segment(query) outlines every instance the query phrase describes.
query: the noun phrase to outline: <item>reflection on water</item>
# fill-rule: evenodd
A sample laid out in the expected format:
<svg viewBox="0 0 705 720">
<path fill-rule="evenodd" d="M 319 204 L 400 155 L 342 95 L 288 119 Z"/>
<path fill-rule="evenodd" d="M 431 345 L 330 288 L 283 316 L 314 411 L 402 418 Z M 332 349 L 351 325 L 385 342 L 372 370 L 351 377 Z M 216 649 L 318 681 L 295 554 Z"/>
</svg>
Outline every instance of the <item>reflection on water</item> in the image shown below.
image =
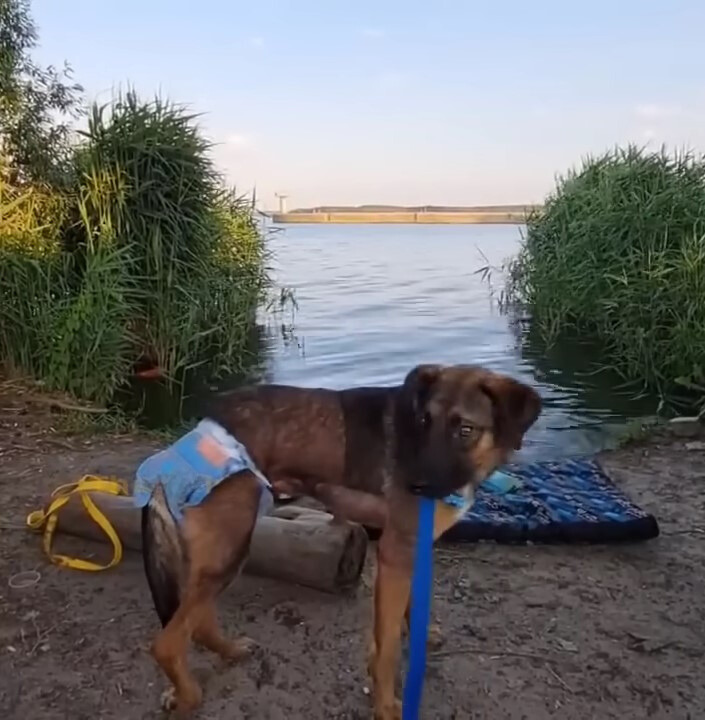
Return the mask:
<svg viewBox="0 0 705 720">
<path fill-rule="evenodd" d="M 418 362 L 477 363 L 505 372 L 536 385 L 545 401 L 545 412 L 527 437 L 523 457 L 541 458 L 588 452 L 604 447 L 615 430 L 628 419 L 654 413 L 657 404 L 653 398 L 633 399 L 632 392 L 618 391 L 619 379 L 595 372 L 596 351 L 585 343 L 571 342 L 546 350 L 537 342 L 527 323 L 513 322 L 497 310 L 481 277 L 474 273 L 488 262 L 496 266 L 516 252 L 521 235 L 517 226 L 312 225 L 286 227 L 272 237 L 277 280 L 295 291 L 299 307 L 296 317 L 295 342 L 284 342 L 280 333 L 270 333 L 267 379 L 306 386 L 344 387 L 353 385 L 398 383 L 410 367 Z"/>
</svg>

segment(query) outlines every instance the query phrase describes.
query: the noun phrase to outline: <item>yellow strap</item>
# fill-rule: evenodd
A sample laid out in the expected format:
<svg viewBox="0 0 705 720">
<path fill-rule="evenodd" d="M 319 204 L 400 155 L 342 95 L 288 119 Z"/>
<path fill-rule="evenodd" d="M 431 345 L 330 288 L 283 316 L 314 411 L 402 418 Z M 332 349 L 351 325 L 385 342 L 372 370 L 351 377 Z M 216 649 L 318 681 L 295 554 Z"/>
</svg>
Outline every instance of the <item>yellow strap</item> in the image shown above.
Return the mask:
<svg viewBox="0 0 705 720">
<path fill-rule="evenodd" d="M 105 515 L 97 506 L 89 494 L 91 492 L 100 492 L 118 496 L 128 494 L 126 484 L 120 481 L 87 475 L 77 482 L 60 486 L 52 494 L 53 499 L 46 510 L 39 510 L 28 514 L 26 522 L 29 528 L 39 531 L 44 525 L 43 544 L 44 551 L 53 563 L 63 567 L 87 571 L 99 571 L 109 569 L 115 566 L 121 561 L 123 552 L 122 544 L 116 532 Z M 52 553 L 53 536 L 58 522 L 58 512 L 70 499 L 75 494 L 79 495 L 89 515 L 104 532 L 112 543 L 113 549 L 113 558 L 108 564 L 102 565 L 83 559 Z"/>
</svg>

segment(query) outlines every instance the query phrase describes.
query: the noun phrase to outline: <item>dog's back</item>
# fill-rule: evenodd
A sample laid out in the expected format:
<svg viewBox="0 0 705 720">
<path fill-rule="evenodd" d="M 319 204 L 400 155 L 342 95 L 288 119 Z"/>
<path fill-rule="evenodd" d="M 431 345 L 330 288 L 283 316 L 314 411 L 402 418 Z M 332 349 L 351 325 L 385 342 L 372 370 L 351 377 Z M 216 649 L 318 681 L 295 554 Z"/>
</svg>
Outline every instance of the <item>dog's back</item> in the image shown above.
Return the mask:
<svg viewBox="0 0 705 720">
<path fill-rule="evenodd" d="M 338 391 L 324 388 L 305 388 L 272 384 L 243 388 L 216 396 L 211 404 L 208 414 L 247 447 L 259 468 L 276 484 L 278 478 L 296 478 L 309 484 L 323 483 L 338 484 L 376 494 L 381 494 L 384 471 L 392 440 L 389 426 L 396 387 L 358 387 Z"/>
</svg>

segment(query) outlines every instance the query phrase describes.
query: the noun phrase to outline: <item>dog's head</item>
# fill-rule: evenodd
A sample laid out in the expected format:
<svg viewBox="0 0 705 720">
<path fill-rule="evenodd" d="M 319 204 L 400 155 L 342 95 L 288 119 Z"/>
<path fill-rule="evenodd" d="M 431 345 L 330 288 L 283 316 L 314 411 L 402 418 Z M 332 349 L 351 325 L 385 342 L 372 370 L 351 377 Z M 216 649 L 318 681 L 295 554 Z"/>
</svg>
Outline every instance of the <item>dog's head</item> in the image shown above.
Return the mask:
<svg viewBox="0 0 705 720">
<path fill-rule="evenodd" d="M 521 448 L 523 437 L 539 416 L 541 409 L 541 398 L 531 387 L 514 379 L 478 367 L 462 366 L 422 365 L 413 369 L 406 378 L 397 398 L 396 415 L 398 460 L 404 469 L 405 482 L 411 492 L 433 498 L 442 498 L 469 485 L 477 486 L 510 457 L 514 450 Z"/>
</svg>

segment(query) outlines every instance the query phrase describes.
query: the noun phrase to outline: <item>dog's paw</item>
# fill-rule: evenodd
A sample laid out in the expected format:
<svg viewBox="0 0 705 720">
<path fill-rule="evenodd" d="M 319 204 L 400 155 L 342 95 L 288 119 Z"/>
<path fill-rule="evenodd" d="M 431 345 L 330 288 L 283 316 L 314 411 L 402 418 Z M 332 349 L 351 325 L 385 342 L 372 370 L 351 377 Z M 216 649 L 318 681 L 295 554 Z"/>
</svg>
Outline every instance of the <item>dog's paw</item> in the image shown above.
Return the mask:
<svg viewBox="0 0 705 720">
<path fill-rule="evenodd" d="M 427 641 L 427 648 L 430 650 L 434 650 L 439 648 L 443 644 L 444 640 L 442 629 L 439 623 L 431 623 L 428 628 Z"/>
<path fill-rule="evenodd" d="M 257 646 L 256 642 L 250 638 L 243 636 L 229 642 L 227 647 L 222 655 L 224 659 L 230 662 L 236 662 L 241 661 L 249 657 Z"/>
<path fill-rule="evenodd" d="M 368 643 L 367 652 L 367 674 L 371 681 L 375 680 L 374 679 L 374 670 L 376 661 L 377 653 L 377 649 L 376 644 L 373 638 L 371 638 Z"/>
<path fill-rule="evenodd" d="M 202 692 L 199 686 L 194 684 L 187 693 L 182 696 L 178 695 L 175 688 L 171 686 L 162 692 L 160 702 L 162 710 L 168 713 L 174 713 L 177 718 L 188 718 L 193 712 L 202 702 Z"/>
<path fill-rule="evenodd" d="M 400 700 L 395 699 L 391 705 L 387 704 L 375 707 L 374 716 L 374 720 L 402 720 L 402 705 Z"/>
<path fill-rule="evenodd" d="M 176 692 L 174 687 L 170 686 L 162 692 L 160 700 L 160 705 L 162 710 L 166 712 L 174 711 L 177 705 Z"/>
</svg>

